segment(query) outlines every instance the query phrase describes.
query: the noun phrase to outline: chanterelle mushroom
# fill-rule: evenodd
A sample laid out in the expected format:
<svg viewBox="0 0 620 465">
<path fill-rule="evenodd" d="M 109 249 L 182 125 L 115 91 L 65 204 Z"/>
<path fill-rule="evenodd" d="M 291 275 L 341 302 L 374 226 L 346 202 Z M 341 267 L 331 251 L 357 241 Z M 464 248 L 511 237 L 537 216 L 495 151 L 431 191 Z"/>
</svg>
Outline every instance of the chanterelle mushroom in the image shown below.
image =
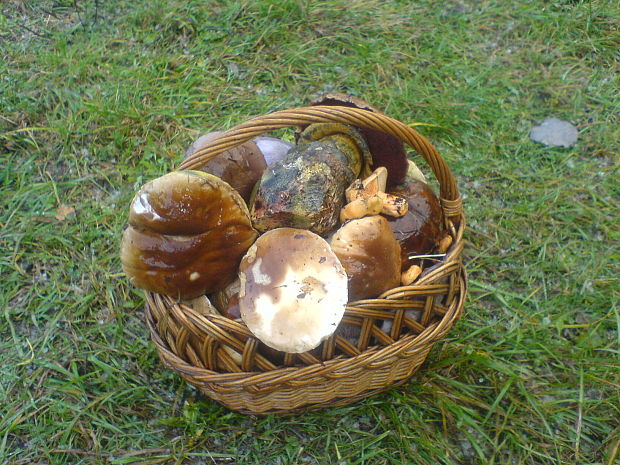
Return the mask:
<svg viewBox="0 0 620 465">
<path fill-rule="evenodd" d="M 408 208 L 407 199 L 391 194 L 385 192 L 388 177 L 388 173 L 386 167 L 379 167 L 369 176 L 363 180 L 357 179 L 345 190 L 345 197 L 349 203 L 345 205 L 341 211 L 340 218 L 341 222 L 348 220 L 365 216 L 375 215 L 381 213 L 393 217 L 403 217 L 407 212 Z"/>
<path fill-rule="evenodd" d="M 268 346 L 284 352 L 301 353 L 313 349 L 334 332 L 343 316 L 348 298 L 347 276 L 341 264 L 325 240 L 310 231 L 292 228 L 278 228 L 265 233 L 252 245 L 243 259 L 239 269 L 240 285 L 239 300 L 241 317 L 255 336 Z"/>
</svg>

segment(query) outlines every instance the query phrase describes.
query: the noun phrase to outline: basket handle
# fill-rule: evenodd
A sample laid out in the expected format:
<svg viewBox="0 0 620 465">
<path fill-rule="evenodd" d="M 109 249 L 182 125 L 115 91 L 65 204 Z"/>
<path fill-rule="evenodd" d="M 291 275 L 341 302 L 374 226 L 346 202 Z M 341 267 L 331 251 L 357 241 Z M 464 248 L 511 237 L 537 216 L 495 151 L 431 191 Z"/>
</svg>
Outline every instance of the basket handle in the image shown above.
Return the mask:
<svg viewBox="0 0 620 465">
<path fill-rule="evenodd" d="M 446 216 L 458 224 L 463 213 L 461 199 L 455 179 L 446 162 L 439 153 L 427 139 L 412 128 L 399 121 L 380 113 L 356 108 L 337 106 L 314 106 L 283 110 L 255 117 L 224 132 L 217 138 L 190 156 L 179 165 L 177 169 L 196 169 L 210 159 L 227 150 L 237 146 L 269 131 L 292 126 L 301 126 L 314 123 L 333 122 L 378 130 L 391 135 L 406 143 L 424 158 L 432 170 L 440 186 L 440 200 Z"/>
</svg>

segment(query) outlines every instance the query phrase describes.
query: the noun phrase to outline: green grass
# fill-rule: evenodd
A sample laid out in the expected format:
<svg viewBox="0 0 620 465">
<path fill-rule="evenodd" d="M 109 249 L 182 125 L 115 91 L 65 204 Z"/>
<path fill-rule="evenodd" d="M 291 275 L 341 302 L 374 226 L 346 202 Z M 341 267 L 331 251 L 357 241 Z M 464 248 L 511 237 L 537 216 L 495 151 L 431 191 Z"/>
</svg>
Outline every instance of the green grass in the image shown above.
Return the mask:
<svg viewBox="0 0 620 465">
<path fill-rule="evenodd" d="M 612 464 L 620 460 L 620 365 L 618 162 L 620 143 L 620 8 L 616 1 L 409 1 L 385 0 L 245 2 L 223 1 L 6 1 L 0 7 L 0 309 L 0 464 L 210 464 Z M 409 384 L 350 406 L 294 416 L 253 418 L 232 413 L 203 397 L 160 364 L 144 323 L 142 294 L 129 286 L 120 269 L 118 246 L 130 199 L 139 185 L 172 169 L 192 140 L 202 132 L 231 126 L 255 115 L 304 104 L 318 93 L 333 90 L 357 94 L 404 122 L 429 124 L 418 128 L 436 144 L 453 169 L 464 197 L 468 224 L 465 258 L 471 281 L 465 315 Z M 546 148 L 528 140 L 529 129 L 549 115 L 577 124 L 581 137 L 574 148 Z M 60 205 L 73 207 L 76 214 L 56 219 Z"/>
</svg>

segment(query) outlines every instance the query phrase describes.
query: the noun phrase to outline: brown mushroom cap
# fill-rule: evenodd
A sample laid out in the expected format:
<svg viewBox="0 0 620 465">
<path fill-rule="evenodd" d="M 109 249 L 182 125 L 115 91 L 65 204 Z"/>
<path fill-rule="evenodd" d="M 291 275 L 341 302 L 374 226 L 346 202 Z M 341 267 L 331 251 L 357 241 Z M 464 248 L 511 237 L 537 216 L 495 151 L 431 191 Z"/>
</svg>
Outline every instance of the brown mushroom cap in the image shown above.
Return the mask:
<svg viewBox="0 0 620 465">
<path fill-rule="evenodd" d="M 349 221 L 342 226 L 331 238 L 330 245 L 346 270 L 349 280 L 349 294 L 351 300 L 356 300 L 376 297 L 383 292 L 399 285 L 401 276 L 400 247 L 392 231 L 388 222 L 383 216 L 375 215 Z"/>
<path fill-rule="evenodd" d="M 251 224 L 247 207 L 236 191 L 223 181 L 212 175 L 196 171 L 179 171 L 165 175 L 144 185 L 136 195 L 131 204 L 128 227 L 124 232 L 121 245 L 121 261 L 124 270 L 134 285 L 143 289 L 184 298 L 190 298 L 219 290 L 234 279 L 238 265 L 243 255 L 254 241 L 257 235 Z"/>
<path fill-rule="evenodd" d="M 235 280 L 225 287 L 217 292 L 211 295 L 210 298 L 217 310 L 223 315 L 231 319 L 235 319 L 240 318 L 239 303 L 239 296 L 240 282 L 237 277 Z"/>
<path fill-rule="evenodd" d="M 260 178 L 267 165 L 262 152 L 254 141 L 250 141 L 225 151 L 207 161 L 197 169 L 216 176 L 228 183 L 240 194 L 244 201 L 248 202 L 253 189 L 256 183 Z M 186 158 L 197 151 L 203 148 L 210 142 L 216 139 L 223 131 L 216 131 L 204 135 L 197 139 L 186 151 Z"/>
<path fill-rule="evenodd" d="M 325 240 L 310 231 L 292 228 L 279 228 L 267 232 L 258 239 L 243 258 L 239 270 L 240 284 L 239 301 L 242 318 L 252 333 L 267 346 L 284 352 L 301 353 L 313 349 L 334 332 L 343 315 L 347 302 L 347 277 L 345 271 Z"/>
<path fill-rule="evenodd" d="M 427 184 L 417 179 L 407 178 L 404 183 L 394 187 L 389 192 L 405 198 L 408 203 L 408 211 L 403 217 L 397 218 L 388 217 L 389 223 L 401 247 L 401 258 L 403 270 L 408 268 L 416 262 L 408 257 L 410 256 L 430 253 L 442 237 L 443 223 L 443 216 L 441 206 L 431 187 Z"/>
</svg>

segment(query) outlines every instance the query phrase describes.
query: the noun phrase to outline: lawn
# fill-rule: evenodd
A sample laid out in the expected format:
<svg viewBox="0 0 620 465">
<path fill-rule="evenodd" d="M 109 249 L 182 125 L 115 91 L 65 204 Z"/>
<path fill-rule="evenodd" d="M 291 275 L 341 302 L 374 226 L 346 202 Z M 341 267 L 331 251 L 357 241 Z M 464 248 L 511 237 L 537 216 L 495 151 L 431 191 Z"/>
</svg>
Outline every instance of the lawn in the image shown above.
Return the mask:
<svg viewBox="0 0 620 465">
<path fill-rule="evenodd" d="M 446 2 L 389 0 L 171 1 L 5 0 L 0 8 L 0 463 L 15 464 L 489 464 L 612 464 L 620 462 L 620 334 L 619 287 L 620 7 L 616 1 L 450 0 Z M 230 127 L 253 116 L 308 103 L 314 96 L 333 90 L 357 95 L 419 130 L 433 142 L 451 166 L 463 195 L 467 220 L 465 260 L 471 286 L 464 315 L 408 384 L 348 406 L 290 416 L 251 417 L 233 413 L 204 397 L 161 365 L 145 324 L 142 293 L 129 285 L 121 270 L 118 249 L 131 198 L 140 185 L 171 170 L 182 159 L 185 148 L 202 132 Z M 550 115 L 576 125 L 580 140 L 571 148 L 550 148 L 530 141 L 529 130 Z"/>
</svg>

